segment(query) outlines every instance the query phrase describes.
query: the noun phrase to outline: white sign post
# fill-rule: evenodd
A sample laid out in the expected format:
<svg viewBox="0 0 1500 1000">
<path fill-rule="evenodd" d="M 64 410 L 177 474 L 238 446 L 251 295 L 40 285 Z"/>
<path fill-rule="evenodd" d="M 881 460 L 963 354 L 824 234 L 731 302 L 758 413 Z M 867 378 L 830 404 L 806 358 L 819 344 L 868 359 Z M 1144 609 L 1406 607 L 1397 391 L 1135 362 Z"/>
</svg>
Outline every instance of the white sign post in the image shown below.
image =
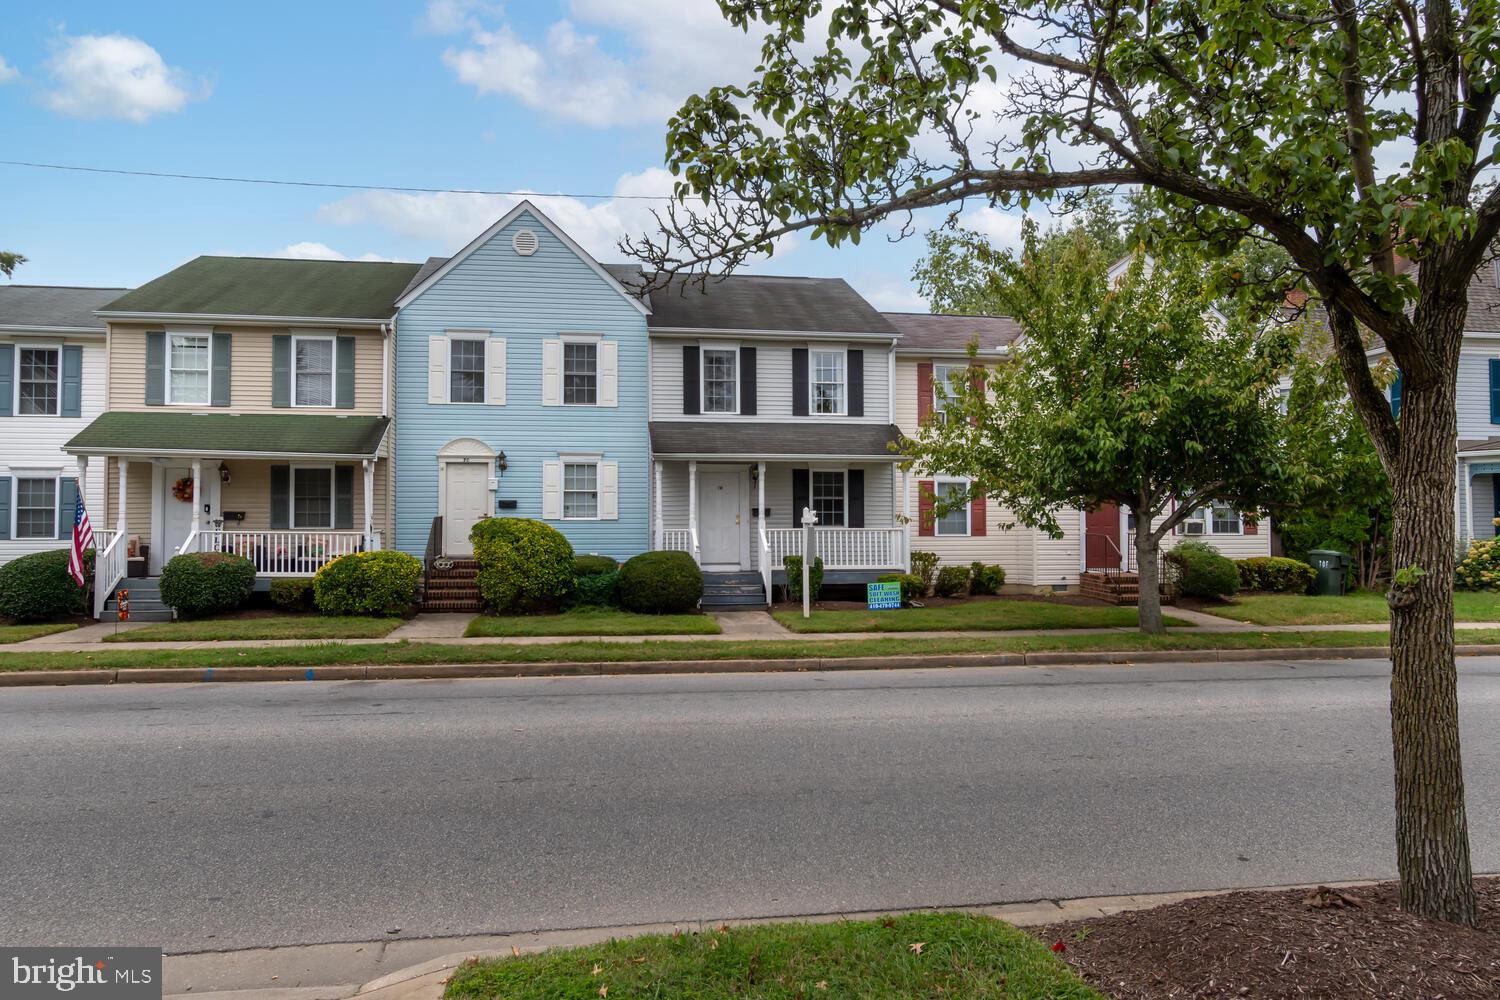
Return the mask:
<svg viewBox="0 0 1500 1000">
<path fill-rule="evenodd" d="M 804 507 L 802 514 L 802 525 L 803 531 L 802 548 L 803 556 L 801 565 L 803 615 L 804 619 L 810 618 L 810 579 L 811 567 L 816 554 L 814 550 L 814 534 L 813 527 L 819 522 L 816 513 L 810 508 Z"/>
</svg>

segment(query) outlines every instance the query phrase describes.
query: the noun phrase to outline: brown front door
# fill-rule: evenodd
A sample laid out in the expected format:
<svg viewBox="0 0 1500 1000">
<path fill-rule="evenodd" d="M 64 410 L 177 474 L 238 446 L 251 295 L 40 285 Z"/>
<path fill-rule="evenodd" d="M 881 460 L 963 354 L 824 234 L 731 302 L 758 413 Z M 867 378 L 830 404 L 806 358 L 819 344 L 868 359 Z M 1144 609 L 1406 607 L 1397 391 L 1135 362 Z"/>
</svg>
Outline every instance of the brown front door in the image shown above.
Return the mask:
<svg viewBox="0 0 1500 1000">
<path fill-rule="evenodd" d="M 1086 513 L 1085 528 L 1085 569 L 1090 571 L 1101 570 L 1118 570 L 1121 566 L 1121 539 L 1119 506 L 1109 503 Z"/>
</svg>

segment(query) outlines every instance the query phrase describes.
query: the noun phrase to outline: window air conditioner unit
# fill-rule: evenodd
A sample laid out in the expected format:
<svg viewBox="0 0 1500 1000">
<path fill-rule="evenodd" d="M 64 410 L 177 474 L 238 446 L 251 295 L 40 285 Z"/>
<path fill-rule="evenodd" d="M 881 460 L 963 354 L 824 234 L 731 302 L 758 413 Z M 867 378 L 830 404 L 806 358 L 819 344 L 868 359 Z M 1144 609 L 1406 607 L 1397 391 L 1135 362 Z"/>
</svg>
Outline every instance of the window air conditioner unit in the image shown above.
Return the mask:
<svg viewBox="0 0 1500 1000">
<path fill-rule="evenodd" d="M 1199 520 L 1189 520 L 1184 522 L 1184 533 L 1190 535 L 1201 535 L 1205 533 L 1205 525 L 1203 521 Z"/>
</svg>

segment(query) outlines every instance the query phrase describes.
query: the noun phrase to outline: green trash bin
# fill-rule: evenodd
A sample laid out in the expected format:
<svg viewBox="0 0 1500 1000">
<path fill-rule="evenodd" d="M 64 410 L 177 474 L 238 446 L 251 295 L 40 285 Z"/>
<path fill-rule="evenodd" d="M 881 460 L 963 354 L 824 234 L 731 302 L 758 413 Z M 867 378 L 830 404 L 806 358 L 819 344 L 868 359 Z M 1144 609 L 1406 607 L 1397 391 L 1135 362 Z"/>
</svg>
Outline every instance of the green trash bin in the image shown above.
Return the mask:
<svg viewBox="0 0 1500 1000">
<path fill-rule="evenodd" d="M 1351 556 L 1347 553 L 1334 550 L 1311 550 L 1308 555 L 1309 561 L 1317 573 L 1313 592 L 1318 595 L 1341 596 L 1346 592 L 1346 582 Z"/>
</svg>

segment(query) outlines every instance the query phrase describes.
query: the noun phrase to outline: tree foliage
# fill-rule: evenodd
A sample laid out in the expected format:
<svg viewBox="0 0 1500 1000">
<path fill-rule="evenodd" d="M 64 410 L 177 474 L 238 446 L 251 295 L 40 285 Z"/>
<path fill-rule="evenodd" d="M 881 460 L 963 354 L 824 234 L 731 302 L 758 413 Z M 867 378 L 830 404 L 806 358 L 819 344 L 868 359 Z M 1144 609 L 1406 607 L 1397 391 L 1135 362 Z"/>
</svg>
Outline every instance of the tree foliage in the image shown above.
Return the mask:
<svg viewBox="0 0 1500 1000">
<path fill-rule="evenodd" d="M 27 261 L 23 255 L 10 251 L 0 251 L 0 273 L 2 273 L 7 277 L 13 276 L 15 269 Z"/>
</svg>

